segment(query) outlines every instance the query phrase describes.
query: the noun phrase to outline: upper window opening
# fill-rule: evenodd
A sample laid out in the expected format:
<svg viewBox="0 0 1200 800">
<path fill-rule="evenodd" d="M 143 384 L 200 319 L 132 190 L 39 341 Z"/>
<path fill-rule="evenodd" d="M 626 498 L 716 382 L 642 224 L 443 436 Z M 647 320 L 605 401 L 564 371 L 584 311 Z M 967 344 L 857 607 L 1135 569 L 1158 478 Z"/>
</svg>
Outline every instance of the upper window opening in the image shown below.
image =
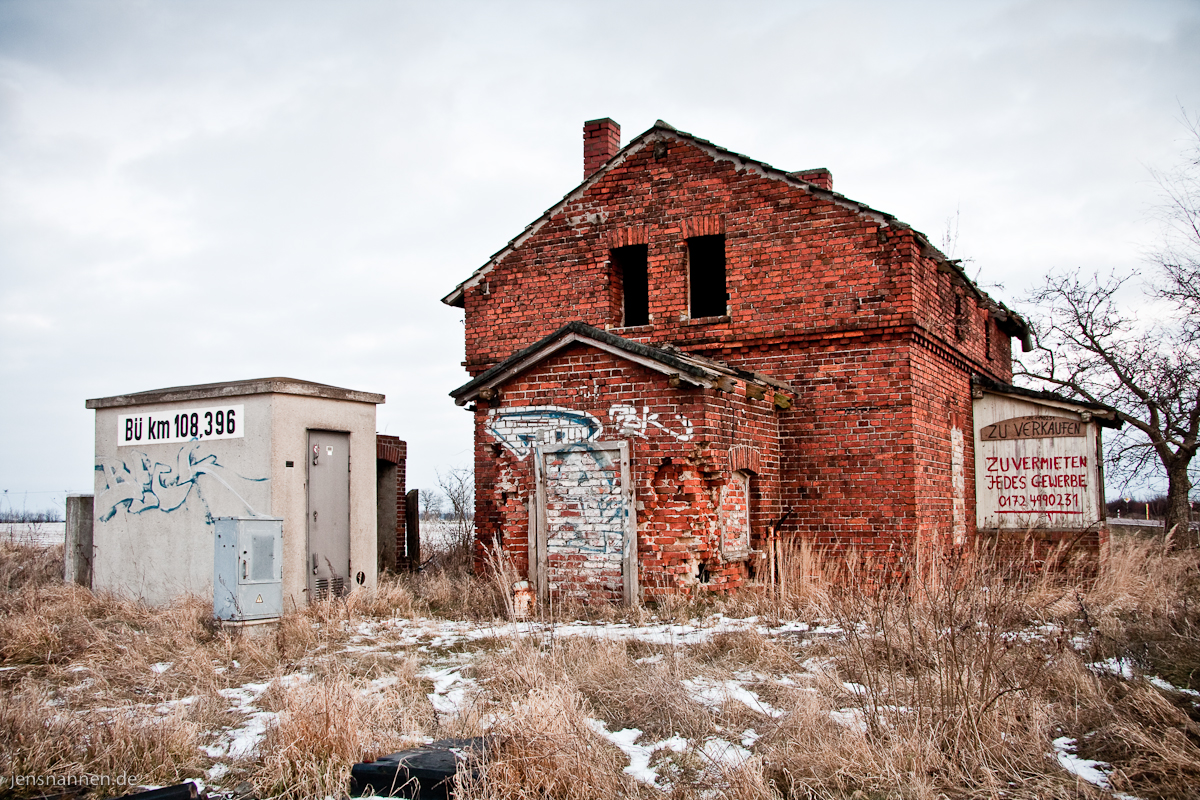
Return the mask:
<svg viewBox="0 0 1200 800">
<path fill-rule="evenodd" d="M 720 234 L 694 237 L 687 239 L 689 255 L 690 313 L 691 318 L 719 316 L 726 314 L 728 297 L 726 282 L 725 236 Z"/>
<path fill-rule="evenodd" d="M 955 295 L 955 308 L 954 313 L 955 335 L 958 340 L 962 341 L 968 338 L 969 332 L 969 322 L 967 314 L 967 306 L 962 295 L 957 293 Z"/>
<path fill-rule="evenodd" d="M 648 299 L 648 246 L 643 243 L 615 248 L 611 250 L 611 259 L 613 266 L 613 283 L 620 293 L 623 313 L 622 326 L 637 326 L 649 324 Z"/>
</svg>

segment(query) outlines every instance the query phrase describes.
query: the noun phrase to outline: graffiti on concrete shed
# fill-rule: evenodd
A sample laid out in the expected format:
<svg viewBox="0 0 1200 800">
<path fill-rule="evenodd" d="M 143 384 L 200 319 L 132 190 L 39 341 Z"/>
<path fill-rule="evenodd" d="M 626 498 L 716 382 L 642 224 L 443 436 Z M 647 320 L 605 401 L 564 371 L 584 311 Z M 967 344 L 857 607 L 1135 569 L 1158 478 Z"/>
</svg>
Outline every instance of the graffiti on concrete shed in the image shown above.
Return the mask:
<svg viewBox="0 0 1200 800">
<path fill-rule="evenodd" d="M 165 464 L 140 451 L 133 451 L 124 459 L 100 457 L 95 469 L 103 475 L 104 487 L 97 492 L 96 511 L 101 521 L 109 521 L 122 507 L 127 513 L 138 514 L 153 510 L 170 513 L 182 507 L 194 490 L 200 495 L 199 479 L 201 475 L 209 475 L 225 486 L 249 509 L 248 504 L 219 473 L 227 469 L 218 462 L 215 454 L 202 455 L 198 453 L 200 443 L 188 443 L 179 449 L 174 465 Z M 236 477 L 255 482 L 265 482 L 267 478 L 245 478 L 230 471 Z M 210 516 L 205 502 L 206 520 Z"/>
</svg>

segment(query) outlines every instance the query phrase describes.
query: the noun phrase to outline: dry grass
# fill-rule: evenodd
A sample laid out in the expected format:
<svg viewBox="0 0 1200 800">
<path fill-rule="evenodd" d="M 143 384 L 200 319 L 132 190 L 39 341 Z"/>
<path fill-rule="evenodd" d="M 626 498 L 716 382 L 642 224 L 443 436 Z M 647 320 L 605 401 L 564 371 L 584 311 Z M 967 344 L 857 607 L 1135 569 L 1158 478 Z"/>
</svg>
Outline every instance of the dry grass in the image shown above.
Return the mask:
<svg viewBox="0 0 1200 800">
<path fill-rule="evenodd" d="M 679 654 L 652 663 L 639 663 L 639 643 L 580 637 L 545 643 L 524 639 L 480 662 L 476 669 L 480 682 L 486 686 L 491 711 L 511 707 L 532 693 L 558 687 L 584 700 L 592 716 L 606 723 L 612 731 L 636 727 L 650 737 L 663 738 L 679 733 L 691 738 L 711 733 L 713 723 L 710 716 L 691 699 L 680 681 L 693 671 L 683 663 L 686 656 Z"/>
<path fill-rule="evenodd" d="M 467 775 L 460 782 L 458 797 L 474 800 L 518 800 L 552 798 L 559 800 L 591 800 L 598 797 L 637 797 L 643 795 L 638 784 L 622 772 L 625 760 L 621 753 L 593 731 L 587 723 L 589 711 L 582 695 L 560 684 L 551 683 L 529 691 L 492 730 L 495 743 L 478 778 L 473 780 Z"/>
<path fill-rule="evenodd" d="M 1200 690 L 1200 560 L 1197 549 L 1171 553 L 1158 540 L 1131 538 L 1122 540 L 1113 546 L 1108 565 L 1088 592 L 1077 595 L 1078 614 L 1099 633 L 1092 638 L 1092 658 L 1128 657 L 1144 672 L 1159 675 L 1177 686 Z"/>
<path fill-rule="evenodd" d="M 51 699 L 34 687 L 24 687 L 0 697 L 0 738 L 5 742 L 3 766 L 6 775 L 69 775 L 83 773 L 111 776 L 134 775 L 140 783 L 173 783 L 194 772 L 204 760 L 199 748 L 201 725 L 190 719 L 187 710 L 178 709 L 165 715 L 148 715 L 134 708 L 71 714 L 67 709 L 53 713 Z"/>
<path fill-rule="evenodd" d="M 1115 541 L 1107 565 L 1091 583 L 1005 572 L 981 554 L 970 564 L 860 592 L 837 573 L 870 564 L 827 560 L 808 550 L 783 554 L 784 581 L 734 598 L 671 598 L 627 612 L 611 607 L 585 609 L 587 619 L 656 627 L 658 638 L 583 636 L 564 627 L 579 610 L 566 608 L 513 629 L 504 589 L 513 579 L 502 563 L 485 579 L 448 564 L 416 576 L 386 577 L 376 591 L 313 605 L 256 634 L 220 629 L 205 601 L 191 597 L 159 609 L 61 584 L 61 553 L 0 547 L 0 774 L 136 774 L 143 783 L 165 784 L 203 776 L 217 764 L 227 788 L 249 779 L 260 797 L 341 797 L 351 764 L 433 737 L 492 734 L 490 755 L 458 795 L 471 798 L 698 797 L 774 798 L 1101 797 L 1106 793 L 1080 783 L 1048 756 L 1057 737 L 1075 738 L 1078 755 L 1110 763 L 1112 788 L 1144 798 L 1192 797 L 1200 783 L 1200 717 L 1195 696 L 1150 684 L 1138 675 L 1159 676 L 1182 689 L 1200 689 L 1197 552 L 1169 552 L 1150 540 Z M 629 758 L 597 730 L 599 724 L 611 732 L 638 728 L 640 745 L 686 740 L 686 746 L 658 746 L 648 757 L 661 791 L 625 772 Z M 454 712 L 433 708 L 434 676 L 458 669 L 466 696 Z M 685 640 L 667 624 L 716 625 L 714 613 L 760 621 Z M 256 748 L 241 755 L 227 752 L 232 735 L 257 719 L 264 733 Z M 437 644 L 447 618 L 471 621 L 486 636 Z M 1132 681 L 1088 664 L 1108 660 L 1135 673 Z M 744 740 L 748 757 L 725 761 L 719 752 Z M 759 626 L 793 620 L 791 633 L 769 633 Z M 796 620 L 826 624 L 824 632 L 802 631 Z M 420 640 L 407 632 L 433 630 Z"/>
<path fill-rule="evenodd" d="M 32 586 L 47 585 L 62 577 L 64 573 L 62 545 L 45 548 L 6 543 L 0 545 L 0 593 L 11 593 L 28 585 Z"/>
<path fill-rule="evenodd" d="M 269 796 L 294 798 L 340 796 L 348 784 L 350 767 L 354 762 L 375 758 L 422 742 L 423 731 L 433 729 L 433 714 L 424 699 L 424 690 L 410 661 L 398 666 L 387 685 L 378 691 L 364 692 L 365 680 L 348 672 L 329 674 L 309 682 L 273 686 L 275 696 L 267 698 L 264 707 L 279 714 L 277 723 L 269 729 L 259 749 L 262 755 L 254 775 L 256 785 Z"/>
<path fill-rule="evenodd" d="M 144 784 L 165 784 L 201 776 L 215 762 L 199 746 L 212 743 L 222 731 L 245 722 L 220 692 L 255 682 L 268 682 L 313 667 L 312 653 L 332 650 L 349 637 L 347 628 L 367 619 L 415 613 L 415 595 L 393 581 L 372 594 L 353 595 L 350 601 L 322 603 L 286 617 L 272 631 L 257 635 L 219 628 L 212 619 L 211 602 L 186 597 L 164 608 L 151 608 L 131 600 L 61 583 L 61 552 L 0 546 L 0 572 L 8 581 L 0 599 L 0 775 L 133 774 Z M 418 697 L 414 666 L 389 657 L 385 669 L 411 696 Z M 381 729 L 376 739 L 355 727 L 362 748 L 378 751 L 401 740 Z M 303 716 L 284 704 L 273 742 L 295 728 Z M 343 679 L 319 676 L 318 687 L 333 686 L 331 698 L 344 698 Z M 387 709 L 397 732 L 420 713 L 397 714 L 394 702 Z M 234 762 L 232 774 L 264 776 L 262 765 Z M 344 764 L 347 748 L 324 752 L 325 761 Z M 269 785 L 280 785 L 296 777 L 283 770 Z M 319 750 L 319 741 L 305 736 L 304 743 Z M 345 732 L 333 731 L 324 740 L 339 740 Z M 380 711 L 377 700 L 364 713 Z M 427 723 L 413 722 L 417 735 Z"/>
</svg>

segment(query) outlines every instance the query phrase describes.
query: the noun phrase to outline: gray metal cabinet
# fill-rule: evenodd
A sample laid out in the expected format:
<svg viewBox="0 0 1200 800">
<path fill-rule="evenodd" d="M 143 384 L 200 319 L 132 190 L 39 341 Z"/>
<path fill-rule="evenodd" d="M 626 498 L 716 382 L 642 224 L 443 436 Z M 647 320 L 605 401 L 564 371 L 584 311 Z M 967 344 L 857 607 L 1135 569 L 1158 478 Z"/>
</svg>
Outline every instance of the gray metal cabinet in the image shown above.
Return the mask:
<svg viewBox="0 0 1200 800">
<path fill-rule="evenodd" d="M 214 569 L 214 616 L 220 620 L 238 621 L 275 618 L 282 614 L 282 519 L 266 517 L 218 517 L 214 519 L 215 528 Z"/>
</svg>

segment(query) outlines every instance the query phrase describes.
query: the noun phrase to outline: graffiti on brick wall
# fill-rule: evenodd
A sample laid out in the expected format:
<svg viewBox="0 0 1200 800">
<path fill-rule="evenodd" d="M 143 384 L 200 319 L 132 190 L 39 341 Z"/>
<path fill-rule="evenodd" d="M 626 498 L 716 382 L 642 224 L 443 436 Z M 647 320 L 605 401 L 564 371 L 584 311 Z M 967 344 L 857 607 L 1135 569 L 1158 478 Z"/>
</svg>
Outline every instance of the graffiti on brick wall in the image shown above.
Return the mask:
<svg viewBox="0 0 1200 800">
<path fill-rule="evenodd" d="M 549 541 L 552 550 L 556 547 L 582 552 L 622 554 L 627 511 L 620 483 L 620 464 L 614 461 L 610 452 L 581 445 L 546 456 L 547 525 L 551 533 Z"/>
<path fill-rule="evenodd" d="M 545 465 L 542 477 L 545 494 L 545 516 L 547 535 L 548 577 L 551 591 L 558 595 L 585 599 L 596 592 L 614 596 L 622 591 L 623 580 L 622 561 L 624 554 L 628 509 L 621 482 L 621 464 L 612 450 L 601 450 L 583 442 L 565 449 L 545 454 Z"/>
<path fill-rule="evenodd" d="M 558 406 L 526 406 L 490 410 L 488 416 L 487 431 L 503 446 L 520 459 L 524 459 L 533 448 L 540 444 L 567 444 L 593 440 L 599 437 L 604 427 L 592 414 Z"/>
<path fill-rule="evenodd" d="M 102 521 L 112 520 L 119 509 L 134 515 L 156 510 L 165 513 L 171 513 L 183 507 L 194 491 L 204 505 L 206 522 L 211 520 L 207 504 L 202 495 L 199 480 L 202 475 L 208 475 L 226 487 L 249 509 L 249 505 L 220 474 L 225 468 L 218 462 L 215 454 L 199 455 L 200 443 L 188 443 L 180 448 L 173 465 L 154 460 L 144 452 L 134 451 L 123 459 L 99 457 L 95 470 L 103 476 L 104 486 L 98 493 L 95 501 L 98 518 Z M 246 478 L 230 471 L 237 478 L 253 482 L 266 482 L 268 478 Z"/>
<path fill-rule="evenodd" d="M 687 418 L 675 413 L 673 421 L 667 422 L 660 421 L 660 413 L 651 413 L 648 406 L 642 405 L 639 413 L 638 405 L 615 404 L 609 408 L 608 415 L 621 433 L 647 438 L 649 429 L 657 428 L 672 436 L 679 441 L 688 442 L 693 436 L 693 426 Z"/>
</svg>

